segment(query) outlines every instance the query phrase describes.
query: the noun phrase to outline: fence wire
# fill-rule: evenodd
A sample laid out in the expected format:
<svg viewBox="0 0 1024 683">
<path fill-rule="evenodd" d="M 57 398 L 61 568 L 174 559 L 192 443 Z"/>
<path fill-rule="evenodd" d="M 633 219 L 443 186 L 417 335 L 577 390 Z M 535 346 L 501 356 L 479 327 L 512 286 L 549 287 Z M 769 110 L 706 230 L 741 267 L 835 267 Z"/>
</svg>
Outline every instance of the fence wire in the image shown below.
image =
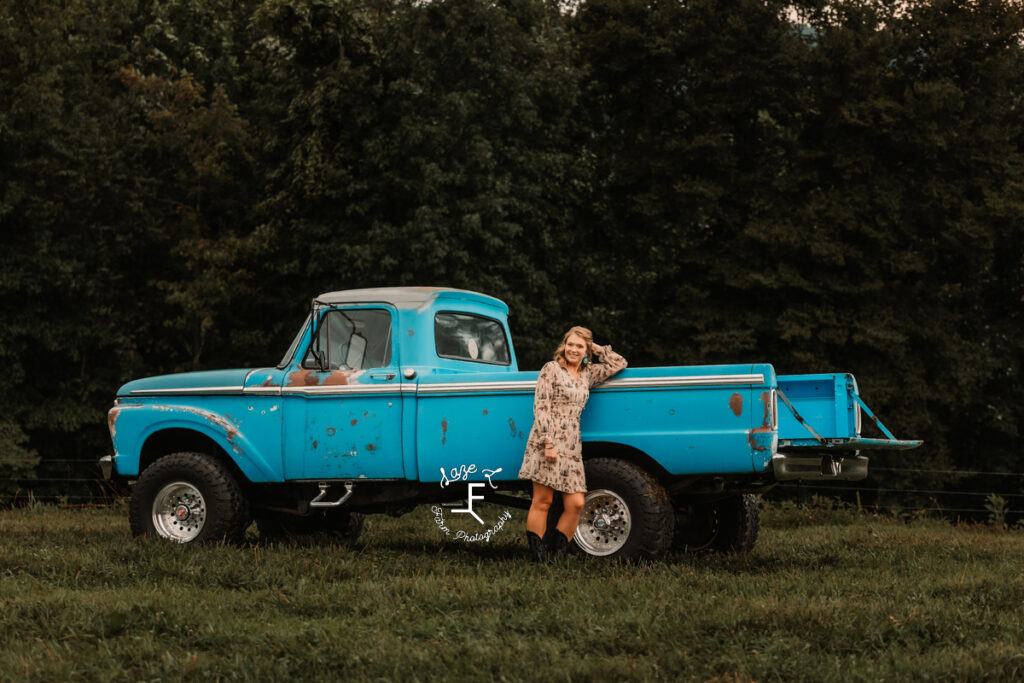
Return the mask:
<svg viewBox="0 0 1024 683">
<path fill-rule="evenodd" d="M 0 506 L 8 507 L 39 502 L 75 506 L 113 504 L 126 495 L 127 487 L 122 483 L 103 480 L 97 462 L 66 459 L 42 460 L 37 467 L 45 468 L 51 465 L 62 465 L 71 472 L 66 476 L 16 477 L 0 477 Z M 1007 502 L 1020 502 L 1024 497 L 1024 492 L 1007 492 L 995 490 L 1006 486 L 996 487 L 992 490 L 978 490 L 978 482 L 974 482 L 973 490 L 941 489 L 891 488 L 879 486 L 859 486 L 857 482 L 840 483 L 820 482 L 784 482 L 775 488 L 798 494 L 805 492 L 838 497 L 857 497 L 859 506 L 872 510 L 896 510 L 906 512 L 918 512 L 984 515 L 992 512 L 988 507 L 943 506 L 937 502 L 937 498 L 954 497 L 967 503 L 964 497 L 977 497 L 984 500 L 995 495 Z M 1024 472 L 1000 472 L 973 470 L 890 467 L 878 467 L 870 468 L 871 473 L 887 472 L 916 474 L 943 475 L 954 477 L 984 477 L 1005 480 L 1012 478 L 1024 479 Z M 861 494 L 869 494 L 884 501 L 860 503 Z M 1021 515 L 1024 511 L 1007 509 L 1006 514 Z M 921 503 L 921 497 L 931 497 L 930 503 Z"/>
</svg>

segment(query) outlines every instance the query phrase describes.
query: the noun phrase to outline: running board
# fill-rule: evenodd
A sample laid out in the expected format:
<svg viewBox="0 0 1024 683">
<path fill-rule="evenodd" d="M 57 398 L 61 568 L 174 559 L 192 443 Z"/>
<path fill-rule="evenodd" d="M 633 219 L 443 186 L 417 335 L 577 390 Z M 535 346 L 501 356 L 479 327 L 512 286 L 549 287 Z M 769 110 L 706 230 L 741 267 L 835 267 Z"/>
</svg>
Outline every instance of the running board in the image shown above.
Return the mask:
<svg viewBox="0 0 1024 683">
<path fill-rule="evenodd" d="M 344 484 L 346 492 L 340 499 L 334 502 L 324 501 L 326 495 L 330 485 L 326 482 L 318 482 L 319 494 L 309 502 L 309 508 L 333 508 L 341 506 L 350 498 L 353 493 L 353 483 L 347 480 Z"/>
</svg>

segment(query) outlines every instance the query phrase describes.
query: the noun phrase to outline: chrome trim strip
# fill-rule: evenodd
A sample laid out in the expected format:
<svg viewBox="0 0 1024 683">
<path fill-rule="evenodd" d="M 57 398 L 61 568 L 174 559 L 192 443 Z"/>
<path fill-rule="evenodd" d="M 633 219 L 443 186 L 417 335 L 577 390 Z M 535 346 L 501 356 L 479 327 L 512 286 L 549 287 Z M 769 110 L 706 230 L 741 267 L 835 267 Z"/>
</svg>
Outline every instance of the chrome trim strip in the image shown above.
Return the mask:
<svg viewBox="0 0 1024 683">
<path fill-rule="evenodd" d="M 233 394 L 238 393 L 275 395 L 281 394 L 343 394 L 416 393 L 421 395 L 461 393 L 533 393 L 536 383 L 533 379 L 523 381 L 465 382 L 417 385 L 412 383 L 388 384 L 315 385 L 309 386 L 264 387 L 221 386 L 217 387 L 193 387 L 132 390 L 131 395 Z M 595 392 L 606 389 L 647 389 L 725 385 L 756 385 L 764 383 L 764 374 L 718 375 L 611 379 L 594 388 Z"/>
<path fill-rule="evenodd" d="M 595 387 L 594 391 L 609 389 L 647 389 L 728 385 L 756 385 L 764 383 L 764 374 L 739 375 L 678 376 L 672 377 L 611 379 Z M 420 385 L 416 392 L 421 395 L 459 393 L 532 393 L 535 389 L 536 381 L 507 381 L 505 382 L 469 382 Z"/>
<path fill-rule="evenodd" d="M 131 395 L 163 395 L 186 394 L 226 394 L 241 393 L 245 390 L 243 386 L 217 386 L 213 387 L 192 387 L 157 389 L 138 389 L 130 391 Z"/>
<path fill-rule="evenodd" d="M 365 385 L 356 384 L 352 385 L 330 385 L 320 386 L 316 385 L 295 387 L 284 387 L 280 390 L 282 394 L 329 395 L 389 394 L 398 395 L 415 391 L 414 387 L 406 390 L 403 385 Z"/>
<path fill-rule="evenodd" d="M 722 385 L 758 385 L 764 383 L 764 374 L 748 374 L 746 375 L 719 375 L 651 378 L 633 378 L 611 379 L 599 385 L 596 389 L 629 388 L 647 388 Z"/>
<path fill-rule="evenodd" d="M 535 379 L 525 381 L 485 382 L 468 382 L 418 385 L 417 394 L 439 394 L 472 392 L 477 393 L 511 392 L 534 393 L 536 384 Z"/>
</svg>

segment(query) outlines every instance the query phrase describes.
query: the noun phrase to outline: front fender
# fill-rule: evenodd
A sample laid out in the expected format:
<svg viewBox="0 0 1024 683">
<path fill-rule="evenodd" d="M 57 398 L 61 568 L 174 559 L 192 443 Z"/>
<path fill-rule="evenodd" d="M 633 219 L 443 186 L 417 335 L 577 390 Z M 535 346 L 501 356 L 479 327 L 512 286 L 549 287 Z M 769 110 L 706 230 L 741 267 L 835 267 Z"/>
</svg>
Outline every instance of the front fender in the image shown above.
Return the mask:
<svg viewBox="0 0 1024 683">
<path fill-rule="evenodd" d="M 114 406 L 108 414 L 108 423 L 114 447 L 114 468 L 119 476 L 138 476 L 143 446 L 150 437 L 159 432 L 170 429 L 186 429 L 202 434 L 218 445 L 234 462 L 249 481 L 263 482 L 280 480 L 280 475 L 242 430 L 242 425 L 226 416 L 200 407 L 184 405 L 168 405 L 125 404 Z"/>
</svg>

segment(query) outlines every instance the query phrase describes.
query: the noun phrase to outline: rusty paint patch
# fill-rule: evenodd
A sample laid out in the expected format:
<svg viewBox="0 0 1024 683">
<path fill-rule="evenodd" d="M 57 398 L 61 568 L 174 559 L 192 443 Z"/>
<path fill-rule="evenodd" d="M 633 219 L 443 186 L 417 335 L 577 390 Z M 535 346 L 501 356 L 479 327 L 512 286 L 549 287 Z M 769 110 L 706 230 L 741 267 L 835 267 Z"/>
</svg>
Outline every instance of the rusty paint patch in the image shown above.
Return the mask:
<svg viewBox="0 0 1024 683">
<path fill-rule="evenodd" d="M 268 379 L 264 381 L 261 385 L 263 387 L 276 387 L 277 385 L 273 382 L 273 378 L 268 378 Z"/>
<path fill-rule="evenodd" d="M 762 392 L 761 398 L 764 410 L 762 426 L 752 429 L 748 433 L 748 442 L 755 451 L 765 451 L 770 448 L 772 428 L 771 425 L 771 396 L 770 392 Z M 768 444 L 765 443 L 765 436 L 768 435 Z"/>
<path fill-rule="evenodd" d="M 414 328 L 409 328 L 407 332 L 408 336 L 411 338 L 415 336 L 415 332 Z"/>
<path fill-rule="evenodd" d="M 446 437 L 448 428 L 448 424 L 447 420 L 441 420 L 442 438 L 441 442 L 443 446 L 446 442 Z"/>
<path fill-rule="evenodd" d="M 482 414 L 485 416 L 489 414 L 489 412 L 487 409 L 483 409 Z"/>
<path fill-rule="evenodd" d="M 326 434 L 329 436 L 334 436 L 336 433 L 336 429 L 332 427 L 328 427 L 326 430 Z"/>
<path fill-rule="evenodd" d="M 369 414 L 368 410 L 363 413 L 363 417 L 366 418 Z"/>
<path fill-rule="evenodd" d="M 317 449 L 318 445 L 318 441 L 316 440 L 315 439 L 312 443 L 312 447 L 314 450 Z"/>
<path fill-rule="evenodd" d="M 241 448 L 233 441 L 239 435 L 238 426 L 232 420 L 230 415 L 220 415 L 203 409 L 190 406 L 164 405 L 152 406 L 158 410 L 171 413 L 180 412 L 186 412 L 201 417 L 211 424 L 223 430 L 233 450 L 237 453 L 242 454 Z"/>
<path fill-rule="evenodd" d="M 514 419 L 510 417 L 508 420 L 508 423 L 510 427 L 511 433 L 512 436 L 515 437 L 517 433 L 516 425 L 515 424 Z"/>
<path fill-rule="evenodd" d="M 351 372 L 340 370 L 336 371 L 332 372 L 323 380 L 322 385 L 341 386 L 347 385 L 354 382 Z"/>
<path fill-rule="evenodd" d="M 357 419 L 352 419 L 350 423 L 353 426 L 357 425 L 358 421 Z"/>
<path fill-rule="evenodd" d="M 111 438 L 114 438 L 116 431 L 116 423 L 121 411 L 121 407 L 115 407 L 110 409 L 107 416 L 108 428 Z"/>
<path fill-rule="evenodd" d="M 729 400 L 729 407 L 736 416 L 740 416 L 742 414 L 743 404 L 743 398 L 738 392 L 732 394 Z"/>
<path fill-rule="evenodd" d="M 374 451 L 375 449 L 376 448 L 374 444 L 370 443 L 371 444 L 367 444 L 366 449 L 369 451 Z"/>
<path fill-rule="evenodd" d="M 315 386 L 319 384 L 319 376 L 312 370 L 299 370 L 288 375 L 288 381 L 287 386 Z"/>
</svg>

